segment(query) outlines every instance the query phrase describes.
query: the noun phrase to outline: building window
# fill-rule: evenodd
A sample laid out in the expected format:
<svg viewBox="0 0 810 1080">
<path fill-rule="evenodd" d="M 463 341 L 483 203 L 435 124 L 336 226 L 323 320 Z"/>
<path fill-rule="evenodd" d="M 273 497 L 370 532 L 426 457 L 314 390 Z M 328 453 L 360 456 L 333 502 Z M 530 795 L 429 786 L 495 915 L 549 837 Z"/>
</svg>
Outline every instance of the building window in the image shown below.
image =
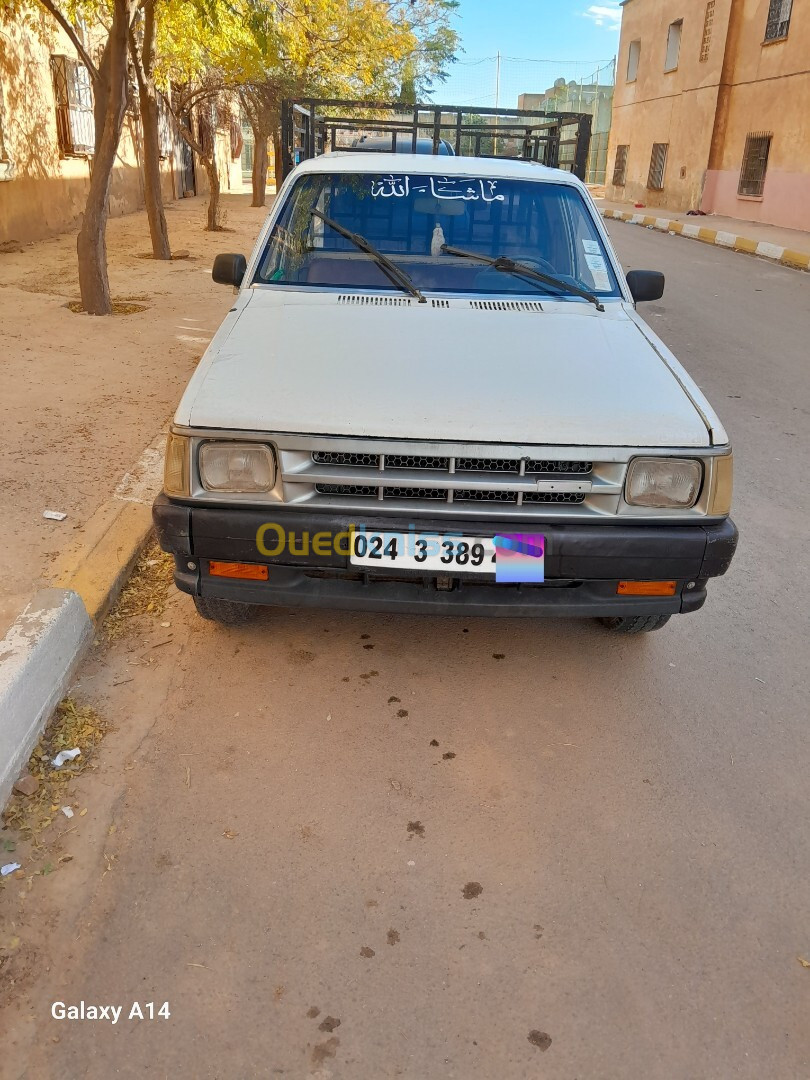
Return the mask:
<svg viewBox="0 0 810 1080">
<path fill-rule="evenodd" d="M 616 149 L 613 178 L 612 182 L 614 186 L 624 186 L 626 181 L 627 158 L 629 149 L 629 145 L 619 145 Z"/>
<path fill-rule="evenodd" d="M 72 58 L 60 55 L 50 57 L 54 88 L 58 141 L 61 156 L 84 156 L 93 154 L 95 141 L 95 126 L 91 85 L 88 71 L 83 64 Z"/>
<path fill-rule="evenodd" d="M 629 46 L 626 77 L 626 82 L 632 82 L 636 80 L 638 70 L 641 44 L 640 40 L 630 42 Z"/>
<path fill-rule="evenodd" d="M 770 0 L 765 36 L 765 41 L 778 40 L 787 37 L 791 18 L 792 0 Z"/>
<path fill-rule="evenodd" d="M 715 4 L 715 0 L 709 0 L 706 6 L 704 21 L 704 25 L 700 51 L 699 61 L 702 63 L 707 61 L 709 57 L 713 26 Z"/>
<path fill-rule="evenodd" d="M 664 177 L 668 148 L 668 144 L 658 143 L 653 144 L 647 187 L 652 190 L 663 190 L 664 184 Z"/>
<path fill-rule="evenodd" d="M 746 141 L 739 181 L 738 192 L 739 196 L 762 197 L 772 136 L 770 133 L 761 133 L 748 134 Z"/>
<path fill-rule="evenodd" d="M 678 67 L 683 21 L 679 20 L 670 24 L 668 32 L 666 53 L 665 72 L 673 71 Z"/>
</svg>

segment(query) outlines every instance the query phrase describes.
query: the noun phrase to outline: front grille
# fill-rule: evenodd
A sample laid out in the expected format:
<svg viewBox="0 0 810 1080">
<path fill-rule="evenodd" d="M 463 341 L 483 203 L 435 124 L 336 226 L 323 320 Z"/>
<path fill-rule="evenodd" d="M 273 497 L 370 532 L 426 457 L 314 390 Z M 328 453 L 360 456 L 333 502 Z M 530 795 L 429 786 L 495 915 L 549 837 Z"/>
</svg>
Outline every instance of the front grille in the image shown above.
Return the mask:
<svg viewBox="0 0 810 1080">
<path fill-rule="evenodd" d="M 517 494 L 509 491 L 498 490 L 456 489 L 454 493 L 454 501 L 468 501 L 517 503 Z"/>
<path fill-rule="evenodd" d="M 518 474 L 520 469 L 520 459 L 498 459 L 456 458 L 456 472 L 476 471 L 485 472 L 505 472 Z"/>
<path fill-rule="evenodd" d="M 385 455 L 384 464 L 386 469 L 425 469 L 446 471 L 449 467 L 449 458 L 413 455 Z"/>
<path fill-rule="evenodd" d="M 447 497 L 447 490 L 431 488 L 405 487 L 385 487 L 383 490 L 384 498 L 407 499 L 428 499 L 445 501 Z"/>
<path fill-rule="evenodd" d="M 317 464 L 365 467 L 379 467 L 379 455 L 375 454 L 316 451 L 312 453 L 312 459 Z"/>
<path fill-rule="evenodd" d="M 453 502 L 481 502 L 518 504 L 518 494 L 505 490 L 489 489 L 453 489 Z M 384 499 L 449 501 L 449 492 L 445 489 L 396 486 L 382 488 Z M 341 484 L 319 484 L 314 485 L 318 494 L 354 497 L 378 497 L 379 490 L 376 486 Z M 578 504 L 584 501 L 585 496 L 581 493 L 532 492 L 523 494 L 523 503 L 541 503 Z"/>
<path fill-rule="evenodd" d="M 387 454 L 383 456 L 368 453 L 325 451 L 314 451 L 311 458 L 315 464 L 371 468 L 380 468 L 382 462 L 383 469 L 423 469 L 439 471 L 449 471 L 451 459 L 447 457 L 424 455 Z M 585 475 L 592 472 L 593 463 L 589 461 L 538 459 L 526 459 L 525 474 L 574 475 Z M 455 472 L 480 472 L 484 473 L 499 472 L 520 475 L 521 462 L 520 458 L 483 458 L 457 457 L 455 461 Z"/>
<path fill-rule="evenodd" d="M 282 447 L 281 464 L 285 502 L 303 504 L 309 500 L 349 507 L 353 501 L 359 513 L 363 504 L 377 512 L 402 511 L 445 518 L 476 515 L 482 518 L 560 518 L 617 513 L 627 463 L 620 461 L 594 461 L 575 458 L 576 450 L 567 448 L 568 458 L 539 455 L 555 453 L 542 444 L 522 455 L 515 445 L 487 448 L 473 444 L 415 443 L 365 439 L 343 444 L 333 439 L 327 443 L 316 439 L 296 445 L 290 438 L 290 447 Z"/>
<path fill-rule="evenodd" d="M 345 496 L 358 496 L 377 497 L 378 488 L 362 485 L 340 484 L 315 484 L 316 490 L 321 494 Z"/>
<path fill-rule="evenodd" d="M 524 493 L 523 503 L 558 503 L 579 504 L 584 502 L 585 496 L 583 493 L 564 493 L 542 492 Z"/>
<path fill-rule="evenodd" d="M 593 463 L 589 461 L 565 461 L 541 459 L 530 459 L 526 465 L 526 472 L 531 474 L 538 473 L 571 474 L 583 475 L 593 471 Z"/>
</svg>

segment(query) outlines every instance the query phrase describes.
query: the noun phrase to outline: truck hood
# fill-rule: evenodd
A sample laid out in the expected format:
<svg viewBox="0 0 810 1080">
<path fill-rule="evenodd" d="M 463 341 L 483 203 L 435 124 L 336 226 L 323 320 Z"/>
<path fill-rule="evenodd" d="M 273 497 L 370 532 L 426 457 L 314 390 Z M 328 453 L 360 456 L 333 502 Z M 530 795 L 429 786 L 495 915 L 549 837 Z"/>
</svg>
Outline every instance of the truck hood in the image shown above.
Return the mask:
<svg viewBox="0 0 810 1080">
<path fill-rule="evenodd" d="M 637 316 L 622 303 L 610 303 L 603 314 L 587 303 L 547 301 L 531 304 L 512 301 L 437 300 L 424 305 L 400 298 L 246 289 L 211 344 L 188 387 L 175 417 L 178 424 L 191 427 L 363 437 L 556 445 L 704 447 L 709 444 L 709 428 L 694 401 L 696 389 L 684 373 L 673 368 Z"/>
</svg>

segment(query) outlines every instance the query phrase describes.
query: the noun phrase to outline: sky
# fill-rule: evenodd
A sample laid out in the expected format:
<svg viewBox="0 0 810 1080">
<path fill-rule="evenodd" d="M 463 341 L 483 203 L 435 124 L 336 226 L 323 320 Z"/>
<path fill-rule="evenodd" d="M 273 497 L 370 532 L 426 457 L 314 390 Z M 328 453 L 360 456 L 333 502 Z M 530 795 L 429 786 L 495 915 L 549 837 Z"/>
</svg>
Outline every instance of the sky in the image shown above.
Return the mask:
<svg viewBox="0 0 810 1080">
<path fill-rule="evenodd" d="M 612 61 L 618 46 L 621 9 L 617 0 L 601 0 L 592 4 L 585 0 L 461 0 L 454 26 L 461 36 L 462 51 L 458 63 L 451 66 L 449 79 L 443 84 L 437 84 L 431 96 L 437 103 L 494 106 L 496 90 L 496 52 L 502 53 L 499 104 L 503 107 L 516 107 L 518 94 L 544 91 L 559 77 L 590 82 L 598 66 L 602 66 L 599 82 L 612 81 Z"/>
</svg>

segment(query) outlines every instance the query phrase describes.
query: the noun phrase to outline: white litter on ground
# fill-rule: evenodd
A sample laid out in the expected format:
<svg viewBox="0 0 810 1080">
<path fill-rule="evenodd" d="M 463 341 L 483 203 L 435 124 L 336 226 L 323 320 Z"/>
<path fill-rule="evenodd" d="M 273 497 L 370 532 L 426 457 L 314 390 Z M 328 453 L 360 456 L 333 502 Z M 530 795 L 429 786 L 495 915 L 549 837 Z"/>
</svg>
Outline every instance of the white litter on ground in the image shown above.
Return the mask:
<svg viewBox="0 0 810 1080">
<path fill-rule="evenodd" d="M 55 768 L 59 768 L 68 761 L 80 756 L 81 752 L 80 748 L 75 748 L 73 749 L 60 751 L 52 760 L 52 766 Z"/>
<path fill-rule="evenodd" d="M 64 521 L 67 517 L 67 513 L 50 510 L 45 510 L 43 513 L 43 518 L 55 521 Z"/>
<path fill-rule="evenodd" d="M 9 875 L 21 868 L 21 864 L 17 863 L 9 863 L 0 867 L 0 875 L 4 877 Z"/>
</svg>

